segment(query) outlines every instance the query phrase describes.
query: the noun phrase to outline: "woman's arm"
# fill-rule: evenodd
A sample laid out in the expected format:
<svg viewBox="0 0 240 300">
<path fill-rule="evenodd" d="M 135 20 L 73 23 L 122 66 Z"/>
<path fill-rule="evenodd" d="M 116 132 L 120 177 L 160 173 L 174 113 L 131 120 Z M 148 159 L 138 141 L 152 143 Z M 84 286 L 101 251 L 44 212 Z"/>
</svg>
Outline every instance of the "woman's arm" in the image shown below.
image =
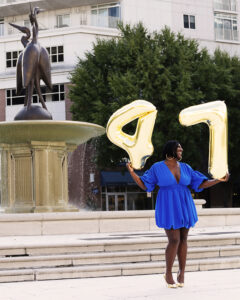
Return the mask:
<svg viewBox="0 0 240 300">
<path fill-rule="evenodd" d="M 229 179 L 229 175 L 228 173 L 225 175 L 226 176 L 220 179 L 215 179 L 203 181 L 201 185 L 199 187 L 200 189 L 205 188 L 207 188 L 215 185 L 221 182 L 227 182 Z"/>
<path fill-rule="evenodd" d="M 134 170 L 131 165 L 131 163 L 127 163 L 126 166 L 131 176 L 136 183 L 141 189 L 145 190 L 147 189 L 143 182 L 139 177 L 134 171 Z"/>
</svg>

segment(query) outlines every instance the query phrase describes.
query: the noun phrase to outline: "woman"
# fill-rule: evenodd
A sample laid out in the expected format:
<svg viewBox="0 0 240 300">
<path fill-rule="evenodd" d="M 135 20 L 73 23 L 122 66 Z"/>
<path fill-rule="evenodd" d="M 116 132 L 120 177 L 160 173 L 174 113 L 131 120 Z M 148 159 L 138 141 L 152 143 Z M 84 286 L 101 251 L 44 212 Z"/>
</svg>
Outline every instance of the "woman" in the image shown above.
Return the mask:
<svg viewBox="0 0 240 300">
<path fill-rule="evenodd" d="M 168 239 L 168 244 L 165 251 L 166 263 L 166 271 L 164 277 L 169 288 L 184 287 L 184 276 L 187 252 L 187 239 L 189 228 L 194 226 L 198 219 L 195 205 L 188 187 L 189 186 L 197 192 L 201 192 L 203 188 L 207 188 L 229 179 L 229 173 L 223 178 L 210 180 L 198 171 L 194 171 L 188 164 L 179 162 L 182 158 L 183 149 L 178 141 L 168 141 L 164 147 L 162 155 L 162 161 L 156 163 L 140 177 L 135 173 L 130 163 L 126 165 L 132 177 L 139 187 L 148 192 L 152 192 L 157 184 L 160 188 L 158 193 L 155 210 L 155 216 L 157 227 L 164 228 Z M 179 262 L 179 270 L 177 276 L 177 283 L 175 283 L 172 274 L 172 269 L 176 254 Z"/>
</svg>

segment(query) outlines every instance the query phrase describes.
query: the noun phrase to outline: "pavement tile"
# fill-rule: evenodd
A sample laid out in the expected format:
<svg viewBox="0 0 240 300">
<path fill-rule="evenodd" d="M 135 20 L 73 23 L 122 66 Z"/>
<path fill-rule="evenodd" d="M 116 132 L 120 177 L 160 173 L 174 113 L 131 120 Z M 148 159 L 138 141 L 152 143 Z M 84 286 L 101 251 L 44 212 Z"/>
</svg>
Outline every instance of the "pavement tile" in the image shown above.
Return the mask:
<svg viewBox="0 0 240 300">
<path fill-rule="evenodd" d="M 123 277 L 92 278 L 88 279 L 52 280 L 47 281 L 12 283 L 6 283 L 0 284 L 0 300 L 40 300 L 53 298 L 60 300 L 127 300 L 176 300 L 203 300 L 223 300 L 230 299 L 234 300 L 239 299 L 240 289 L 240 269 L 226 270 L 202 272 L 186 272 L 186 283 L 184 288 L 172 289 L 166 288 L 162 275 L 127 276 Z"/>
</svg>

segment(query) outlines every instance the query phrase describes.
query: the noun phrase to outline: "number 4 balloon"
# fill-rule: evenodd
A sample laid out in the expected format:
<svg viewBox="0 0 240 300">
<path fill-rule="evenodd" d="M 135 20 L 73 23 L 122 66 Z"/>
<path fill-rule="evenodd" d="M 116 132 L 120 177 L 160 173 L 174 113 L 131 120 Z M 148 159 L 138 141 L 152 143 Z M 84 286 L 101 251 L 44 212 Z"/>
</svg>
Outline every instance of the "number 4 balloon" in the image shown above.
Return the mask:
<svg viewBox="0 0 240 300">
<path fill-rule="evenodd" d="M 156 117 L 157 111 L 154 105 L 147 101 L 143 100 L 136 100 L 116 111 L 110 118 L 107 125 L 107 136 L 113 143 L 127 151 L 129 155 L 132 166 L 136 169 L 141 169 L 145 164 L 147 158 L 151 156 L 153 152 L 153 146 L 151 141 L 152 133 Z M 182 125 L 189 126 L 204 122 L 209 126 L 210 135 L 209 144 L 209 173 L 215 178 L 221 178 L 225 176 L 228 171 L 227 154 L 227 109 L 224 101 L 214 101 L 208 103 L 192 106 L 181 111 L 179 115 L 179 120 Z M 138 118 L 138 121 L 136 131 L 134 135 L 128 135 L 122 131 L 122 127 Z"/>
</svg>

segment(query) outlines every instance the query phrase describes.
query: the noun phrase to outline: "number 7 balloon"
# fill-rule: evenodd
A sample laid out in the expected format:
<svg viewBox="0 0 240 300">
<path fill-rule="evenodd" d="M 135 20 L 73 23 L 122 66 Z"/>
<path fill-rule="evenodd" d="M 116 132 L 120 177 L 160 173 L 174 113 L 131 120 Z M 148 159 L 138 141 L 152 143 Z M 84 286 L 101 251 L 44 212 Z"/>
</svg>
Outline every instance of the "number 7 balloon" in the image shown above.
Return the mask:
<svg viewBox="0 0 240 300">
<path fill-rule="evenodd" d="M 151 140 L 152 134 L 157 113 L 156 107 L 151 103 L 147 101 L 143 100 L 136 100 L 127 105 L 124 106 L 115 112 L 110 118 L 107 125 L 107 135 L 110 141 L 120 147 L 124 149 L 129 155 L 132 166 L 136 169 L 140 169 L 144 167 L 146 160 L 152 155 L 153 151 L 153 146 Z M 138 118 L 138 121 L 135 133 L 132 135 L 127 134 L 122 131 L 122 127 L 129 123 Z"/>
<path fill-rule="evenodd" d="M 189 126 L 197 124 L 202 122 L 206 123 L 209 127 L 209 161 L 208 166 L 209 172 L 213 177 L 219 179 L 225 176 L 228 171 L 227 144 L 227 129 L 228 125 L 227 116 L 227 109 L 224 101 L 214 101 L 208 103 L 192 106 L 182 110 L 179 115 L 179 120 L 182 125 Z"/>
</svg>

